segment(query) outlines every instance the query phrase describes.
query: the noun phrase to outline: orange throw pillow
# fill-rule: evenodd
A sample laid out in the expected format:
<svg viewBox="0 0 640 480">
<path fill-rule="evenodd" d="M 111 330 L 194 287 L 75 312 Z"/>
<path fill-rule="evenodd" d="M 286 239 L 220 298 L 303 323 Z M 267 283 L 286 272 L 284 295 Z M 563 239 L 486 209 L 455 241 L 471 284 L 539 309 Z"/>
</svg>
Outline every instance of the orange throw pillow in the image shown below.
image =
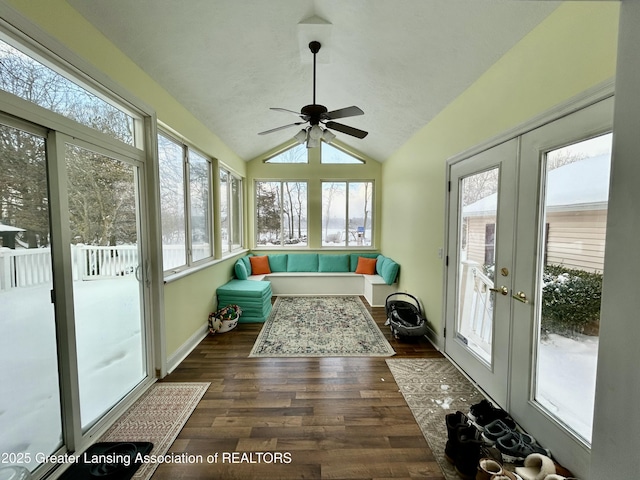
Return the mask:
<svg viewBox="0 0 640 480">
<path fill-rule="evenodd" d="M 355 273 L 370 275 L 375 274 L 376 270 L 376 263 L 377 259 L 375 258 L 358 257 L 358 261 Z"/>
<path fill-rule="evenodd" d="M 271 272 L 268 260 L 268 256 L 253 256 L 249 257 L 250 262 L 251 266 L 252 275 L 269 274 Z"/>
</svg>

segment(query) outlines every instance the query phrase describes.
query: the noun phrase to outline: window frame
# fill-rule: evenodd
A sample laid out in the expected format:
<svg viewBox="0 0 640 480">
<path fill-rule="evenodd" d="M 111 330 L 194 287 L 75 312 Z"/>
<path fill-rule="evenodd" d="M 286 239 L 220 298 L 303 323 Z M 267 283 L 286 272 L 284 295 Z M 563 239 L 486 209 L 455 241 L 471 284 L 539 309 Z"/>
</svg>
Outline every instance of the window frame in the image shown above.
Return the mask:
<svg viewBox="0 0 640 480">
<path fill-rule="evenodd" d="M 215 191 L 213 185 L 214 159 L 201 151 L 162 128 L 158 128 L 156 136 L 163 137 L 181 148 L 182 158 L 182 181 L 184 228 L 185 264 L 165 269 L 163 253 L 163 274 L 165 278 L 175 274 L 186 272 L 215 260 L 215 234 L 213 226 L 216 219 L 214 204 Z M 193 249 L 192 214 L 190 152 L 193 152 L 207 161 L 207 168 L 209 188 L 209 193 L 207 202 L 210 215 L 207 228 L 210 241 L 209 255 L 194 261 Z M 160 204 L 160 220 L 163 215 L 162 204 Z M 158 191 L 162 186 L 159 181 Z M 166 245 L 161 242 L 162 247 Z"/>
<path fill-rule="evenodd" d="M 254 203 L 254 236 L 253 240 L 254 248 L 261 249 L 282 249 L 309 248 L 309 179 L 254 179 L 253 197 Z M 259 233 L 258 224 L 258 192 L 257 187 L 259 183 L 278 183 L 280 195 L 280 227 L 281 237 L 279 245 L 262 245 L 258 243 L 258 237 Z M 306 187 L 305 212 L 306 229 L 307 235 L 305 244 L 295 244 L 289 245 L 285 244 L 284 232 L 286 231 L 284 223 L 284 183 L 303 183 Z"/>
<path fill-rule="evenodd" d="M 344 250 L 357 249 L 375 249 L 375 202 L 375 179 L 361 179 L 351 178 L 349 179 L 321 179 L 320 184 L 320 190 L 322 210 L 320 217 L 321 236 L 320 243 L 322 249 L 340 249 Z M 323 231 L 324 219 L 324 183 L 345 184 L 345 231 L 349 231 L 349 218 L 350 214 L 349 201 L 349 189 L 351 184 L 362 183 L 368 183 L 371 185 L 370 216 L 370 245 L 358 245 L 357 244 L 350 245 L 349 236 L 346 234 L 345 245 L 324 245 Z"/>
<path fill-rule="evenodd" d="M 218 206 L 217 210 L 220 221 L 220 236 L 221 256 L 224 257 L 233 255 L 237 252 L 244 249 L 244 183 L 243 178 L 225 165 L 219 162 L 217 169 L 219 174 L 218 179 Z M 228 236 L 229 240 L 227 245 L 228 249 L 224 249 L 224 244 L 222 240 L 222 213 L 221 209 L 222 199 L 222 191 L 221 184 L 222 172 L 227 173 L 227 187 L 226 192 L 227 210 L 227 215 L 229 234 Z M 239 204 L 234 206 L 232 189 L 230 179 L 234 179 L 239 183 L 240 190 L 237 196 Z M 231 220 L 237 210 L 240 216 L 237 222 L 239 232 L 234 232 Z M 234 245 L 233 238 L 237 236 L 240 240 L 239 245 Z"/>
</svg>

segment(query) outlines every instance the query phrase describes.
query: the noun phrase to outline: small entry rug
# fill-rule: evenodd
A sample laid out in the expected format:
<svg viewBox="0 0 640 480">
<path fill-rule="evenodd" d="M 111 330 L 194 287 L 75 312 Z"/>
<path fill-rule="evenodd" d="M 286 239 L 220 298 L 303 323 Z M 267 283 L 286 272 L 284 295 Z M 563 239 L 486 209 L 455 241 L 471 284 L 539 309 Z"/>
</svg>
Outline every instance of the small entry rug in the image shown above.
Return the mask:
<svg viewBox="0 0 640 480">
<path fill-rule="evenodd" d="M 460 478 L 456 473 L 454 467 L 444 459 L 444 450 L 447 438 L 447 432 L 445 422 L 445 415 L 459 411 L 468 413 L 470 406 L 485 398 L 476 388 L 450 361 L 445 358 L 434 358 L 432 359 L 387 359 L 386 362 L 392 374 L 423 433 L 447 480 L 459 480 Z"/>
<path fill-rule="evenodd" d="M 99 442 L 153 442 L 153 448 L 149 454 L 154 457 L 165 455 L 208 388 L 211 383 L 180 383 L 169 382 L 155 384 L 136 401 L 109 429 L 101 438 Z M 136 480 L 148 480 L 157 468 L 159 462 L 150 462 L 142 464 L 132 478 Z"/>
<path fill-rule="evenodd" d="M 249 356 L 254 357 L 304 357 L 393 356 L 395 352 L 358 296 L 321 296 L 317 297 L 277 297 L 271 314 L 264 325 Z"/>
</svg>

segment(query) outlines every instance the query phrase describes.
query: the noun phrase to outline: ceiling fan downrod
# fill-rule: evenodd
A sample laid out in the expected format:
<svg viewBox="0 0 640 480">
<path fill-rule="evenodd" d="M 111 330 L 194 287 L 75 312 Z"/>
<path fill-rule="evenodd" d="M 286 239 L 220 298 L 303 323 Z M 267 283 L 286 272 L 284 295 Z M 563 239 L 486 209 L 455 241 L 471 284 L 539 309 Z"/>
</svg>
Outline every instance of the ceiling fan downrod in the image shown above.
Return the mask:
<svg viewBox="0 0 640 480">
<path fill-rule="evenodd" d="M 309 47 L 313 55 L 313 104 L 316 105 L 316 55 L 319 51 L 321 47 L 320 42 L 316 41 L 312 41 L 309 43 Z"/>
</svg>

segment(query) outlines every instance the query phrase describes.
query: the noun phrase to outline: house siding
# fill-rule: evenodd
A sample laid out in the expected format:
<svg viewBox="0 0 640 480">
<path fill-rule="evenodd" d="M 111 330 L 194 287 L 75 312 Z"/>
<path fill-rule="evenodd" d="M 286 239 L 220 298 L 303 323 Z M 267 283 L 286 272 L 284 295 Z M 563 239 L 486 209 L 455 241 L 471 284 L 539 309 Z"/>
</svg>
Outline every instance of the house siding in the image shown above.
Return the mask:
<svg viewBox="0 0 640 480">
<path fill-rule="evenodd" d="M 546 264 L 563 265 L 569 268 L 584 270 L 590 272 L 602 272 L 604 265 L 604 255 L 606 231 L 607 210 L 592 210 L 556 212 L 547 213 L 546 222 L 548 226 L 546 247 L 545 251 L 546 259 Z M 485 263 L 485 233 L 486 225 L 495 222 L 495 217 L 468 217 L 466 247 L 467 259 L 483 264 Z"/>
</svg>

